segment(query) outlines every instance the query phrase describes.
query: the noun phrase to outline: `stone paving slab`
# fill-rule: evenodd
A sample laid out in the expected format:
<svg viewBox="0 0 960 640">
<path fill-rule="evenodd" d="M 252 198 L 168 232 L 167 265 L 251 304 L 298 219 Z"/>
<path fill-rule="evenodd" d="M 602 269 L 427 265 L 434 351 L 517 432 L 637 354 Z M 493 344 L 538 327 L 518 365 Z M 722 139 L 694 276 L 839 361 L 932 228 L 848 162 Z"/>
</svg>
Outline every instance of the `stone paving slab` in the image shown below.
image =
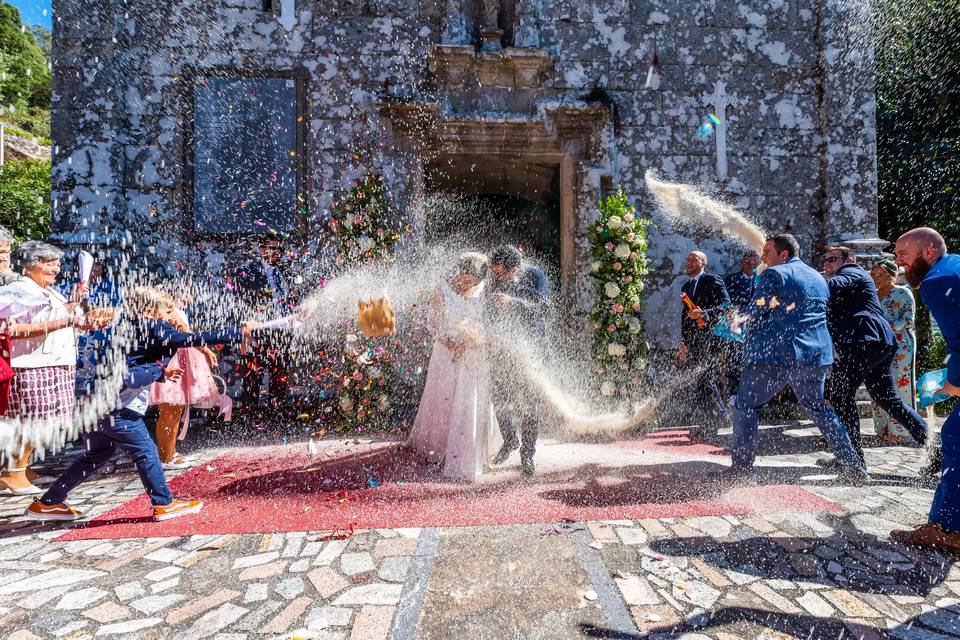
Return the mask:
<svg viewBox="0 0 960 640">
<path fill-rule="evenodd" d="M 790 451 L 777 451 L 761 437 L 761 482 L 792 478 L 810 491 L 845 507 L 840 513 L 791 512 L 771 514 L 546 523 L 517 526 L 359 530 L 346 540 L 331 540 L 329 531 L 187 536 L 125 540 L 60 540 L 62 526 L 39 526 L 19 516 L 29 499 L 0 496 L 0 617 L 0 637 L 21 639 L 168 638 L 397 640 L 463 638 L 683 638 L 687 640 L 810 638 L 960 638 L 960 572 L 952 555 L 906 548 L 889 540 L 889 529 L 924 522 L 933 491 L 916 483 L 916 473 L 926 460 L 916 448 L 869 446 L 866 458 L 879 479 L 872 487 L 848 487 L 816 475 L 812 461 L 824 455 L 812 430 L 801 425 L 763 430 L 768 439 L 789 437 Z M 142 492 L 132 467 L 121 465 L 117 471 L 96 477 L 76 490 L 76 501 L 88 508 L 111 508 Z M 199 460 L 214 458 L 221 451 L 203 449 Z M 65 459 L 47 461 L 52 473 Z"/>
</svg>

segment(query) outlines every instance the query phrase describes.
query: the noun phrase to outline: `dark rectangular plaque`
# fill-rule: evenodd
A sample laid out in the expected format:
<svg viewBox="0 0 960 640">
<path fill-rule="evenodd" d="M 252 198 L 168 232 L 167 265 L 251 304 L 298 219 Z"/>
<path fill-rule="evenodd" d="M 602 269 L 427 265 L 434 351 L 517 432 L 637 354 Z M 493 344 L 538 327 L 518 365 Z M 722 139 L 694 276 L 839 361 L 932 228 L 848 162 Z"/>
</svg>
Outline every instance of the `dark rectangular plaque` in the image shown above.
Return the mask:
<svg viewBox="0 0 960 640">
<path fill-rule="evenodd" d="M 261 234 L 269 228 L 284 232 L 295 232 L 299 224 L 297 201 L 299 191 L 298 107 L 297 80 L 290 78 L 268 77 L 204 77 L 196 79 L 194 95 L 193 187 L 193 210 L 196 229 L 201 232 L 223 234 Z"/>
</svg>

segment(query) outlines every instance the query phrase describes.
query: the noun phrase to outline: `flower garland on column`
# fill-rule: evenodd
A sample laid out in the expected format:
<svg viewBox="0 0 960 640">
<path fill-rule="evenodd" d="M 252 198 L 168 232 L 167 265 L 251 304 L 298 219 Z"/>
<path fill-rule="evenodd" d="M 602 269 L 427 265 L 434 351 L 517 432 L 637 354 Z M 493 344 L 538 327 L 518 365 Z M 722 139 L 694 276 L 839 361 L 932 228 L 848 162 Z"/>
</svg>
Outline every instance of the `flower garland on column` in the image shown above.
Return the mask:
<svg viewBox="0 0 960 640">
<path fill-rule="evenodd" d="M 601 393 L 606 396 L 628 396 L 627 379 L 646 351 L 646 344 L 642 334 L 644 326 L 641 316 L 644 285 L 642 278 L 649 270 L 646 254 L 649 220 L 638 216 L 625 191 L 621 188 L 614 193 L 600 200 L 598 218 L 587 234 L 592 246 L 591 274 L 596 283 L 597 301 L 589 317 L 594 331 L 594 356 L 601 379 Z"/>
<path fill-rule="evenodd" d="M 340 335 L 342 341 L 338 348 L 323 354 L 328 362 L 322 371 L 325 387 L 321 393 L 322 410 L 320 435 L 330 426 L 337 432 L 349 431 L 391 430 L 394 426 L 394 409 L 402 397 L 402 372 L 395 370 L 396 358 L 403 345 L 393 338 L 368 339 L 356 334 Z M 335 204 L 329 224 L 329 232 L 337 248 L 336 265 L 343 270 L 366 263 L 392 259 L 394 249 L 402 237 L 398 221 L 381 176 L 369 175 L 356 181 L 351 190 Z"/>
</svg>

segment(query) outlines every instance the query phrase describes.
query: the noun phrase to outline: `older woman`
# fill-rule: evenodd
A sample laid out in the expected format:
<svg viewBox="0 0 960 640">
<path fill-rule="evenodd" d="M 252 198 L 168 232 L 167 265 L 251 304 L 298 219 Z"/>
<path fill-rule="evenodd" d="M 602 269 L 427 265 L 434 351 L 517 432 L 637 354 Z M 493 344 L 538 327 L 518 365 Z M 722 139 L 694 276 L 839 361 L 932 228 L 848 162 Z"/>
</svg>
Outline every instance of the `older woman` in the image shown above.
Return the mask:
<svg viewBox="0 0 960 640">
<path fill-rule="evenodd" d="M 891 261 L 885 260 L 872 267 L 870 274 L 875 283 L 886 320 L 890 323 L 896 338 L 898 349 L 891 366 L 898 394 L 909 406 L 914 407 L 916 340 L 914 330 L 915 304 L 913 295 L 909 287 L 896 285 L 899 268 Z M 892 442 L 899 442 L 909 435 L 907 431 L 880 408 L 874 406 L 874 422 L 877 436 Z"/>
<path fill-rule="evenodd" d="M 18 275 L 12 271 L 10 264 L 12 246 L 16 239 L 9 230 L 0 225 L 0 286 L 6 285 L 17 279 Z"/>
<path fill-rule="evenodd" d="M 39 241 L 27 241 L 20 244 L 13 256 L 23 275 L 0 289 L 5 294 L 21 301 L 26 311 L 8 319 L 6 328 L 10 339 L 10 363 L 15 373 L 10 383 L 6 419 L 15 421 L 21 429 L 18 455 L 9 457 L 6 468 L 0 475 L 0 485 L 17 495 L 28 495 L 42 493 L 30 480 L 36 476 L 26 468 L 33 450 L 30 440 L 40 433 L 60 431 L 71 427 L 74 419 L 75 400 L 76 328 L 84 326 L 83 316 L 77 313 L 77 300 L 69 301 L 54 289 L 63 252 L 56 247 Z M 83 295 L 80 287 L 74 295 Z"/>
</svg>

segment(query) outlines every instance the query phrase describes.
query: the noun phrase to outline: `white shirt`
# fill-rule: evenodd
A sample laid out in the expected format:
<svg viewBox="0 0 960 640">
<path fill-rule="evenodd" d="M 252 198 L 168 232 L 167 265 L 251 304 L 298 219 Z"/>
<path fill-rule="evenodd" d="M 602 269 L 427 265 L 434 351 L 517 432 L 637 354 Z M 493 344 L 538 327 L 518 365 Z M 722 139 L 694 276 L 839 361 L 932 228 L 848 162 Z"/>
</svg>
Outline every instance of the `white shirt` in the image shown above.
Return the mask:
<svg viewBox="0 0 960 640">
<path fill-rule="evenodd" d="M 16 368 L 34 368 L 69 365 L 75 366 L 77 361 L 76 334 L 73 327 L 67 327 L 49 333 L 27 338 L 11 338 L 11 367 Z M 24 313 L 15 318 L 11 322 L 26 324 L 38 324 L 53 320 L 68 318 L 69 313 L 66 307 L 67 300 L 58 292 L 52 289 L 45 289 L 29 278 L 22 276 L 15 281 L 1 288 L 0 291 L 34 299 L 41 297 L 46 299 L 47 304 L 40 306 L 33 306 Z"/>
</svg>

